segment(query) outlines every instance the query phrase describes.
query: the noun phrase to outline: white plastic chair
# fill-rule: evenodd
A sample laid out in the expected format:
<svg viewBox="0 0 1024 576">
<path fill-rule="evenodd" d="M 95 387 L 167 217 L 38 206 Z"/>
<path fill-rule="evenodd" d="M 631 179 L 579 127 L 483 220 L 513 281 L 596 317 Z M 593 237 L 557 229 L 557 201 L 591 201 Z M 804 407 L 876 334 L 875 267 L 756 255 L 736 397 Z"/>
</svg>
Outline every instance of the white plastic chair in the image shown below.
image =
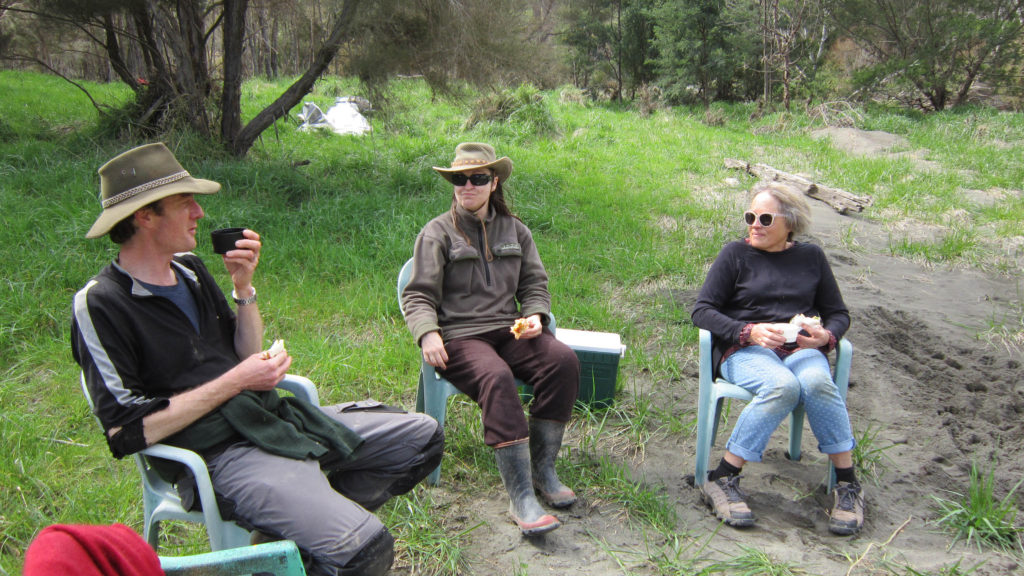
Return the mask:
<svg viewBox="0 0 1024 576">
<path fill-rule="evenodd" d="M 753 399 L 753 395 L 744 389 L 729 382 L 722 378 L 714 378 L 714 367 L 712 363 L 712 340 L 710 331 L 699 329 L 699 385 L 696 459 L 694 485 L 699 487 L 706 481 L 710 455 L 721 417 L 722 405 L 725 398 L 732 398 L 747 402 Z M 833 378 L 844 401 L 846 400 L 853 352 L 853 345 L 843 337 L 838 343 Z M 790 429 L 788 458 L 792 460 L 800 460 L 804 415 L 804 406 L 800 404 L 790 413 Z M 835 482 L 834 466 L 829 462 L 828 488 L 830 492 Z"/>
<path fill-rule="evenodd" d="M 275 576 L 305 576 L 306 572 L 298 548 L 292 540 L 283 540 L 263 544 L 182 557 L 159 557 L 160 564 L 166 576 L 233 576 L 255 574 L 271 574 Z"/>
<path fill-rule="evenodd" d="M 233 522 L 225 520 L 221 517 L 205 462 L 197 453 L 181 448 L 157 443 L 133 454 L 142 482 L 144 514 L 144 527 L 143 536 L 154 549 L 158 550 L 160 521 L 173 520 L 197 522 L 205 525 L 212 550 L 217 551 L 250 545 L 250 533 Z M 200 511 L 188 511 L 183 506 L 175 486 L 160 476 L 149 462 L 148 458 L 160 458 L 180 463 L 190 470 L 195 479 L 200 505 Z M 277 386 L 315 405 L 319 405 L 318 393 L 313 383 L 305 377 L 288 374 Z M 80 373 L 80 382 L 91 412 L 94 408 L 83 373 Z"/>
<path fill-rule="evenodd" d="M 421 355 L 421 363 L 417 390 L 416 411 L 433 417 L 443 429 L 446 417 L 448 398 L 461 393 L 457 388 L 436 372 L 435 368 L 423 360 Z M 410 280 L 411 270 L 413 260 L 409 258 L 402 267 L 397 278 L 397 296 L 400 309 L 404 315 L 404 309 L 402 305 L 402 292 Z M 439 484 L 441 467 L 440 462 L 436 469 L 430 473 L 427 479 L 428 485 L 435 486 Z M 521 380 L 515 379 L 521 397 L 526 398 L 532 392 L 532 387 Z M 556 329 L 555 317 L 551 314 L 548 327 L 554 334 Z"/>
</svg>

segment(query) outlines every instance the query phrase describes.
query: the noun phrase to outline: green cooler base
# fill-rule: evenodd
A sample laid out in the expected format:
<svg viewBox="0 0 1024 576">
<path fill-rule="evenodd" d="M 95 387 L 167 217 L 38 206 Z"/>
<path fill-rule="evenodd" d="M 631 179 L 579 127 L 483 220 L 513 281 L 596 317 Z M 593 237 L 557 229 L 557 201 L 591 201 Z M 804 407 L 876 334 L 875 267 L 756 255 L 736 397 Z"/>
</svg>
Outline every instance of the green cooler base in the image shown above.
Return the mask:
<svg viewBox="0 0 1024 576">
<path fill-rule="evenodd" d="M 580 378 L 577 402 L 595 409 L 607 408 L 613 405 L 619 362 L 625 349 L 621 344 L 618 334 L 583 331 L 559 328 L 556 332 L 556 337 L 574 350 L 580 363 Z M 527 403 L 532 397 L 532 387 L 519 385 L 519 393 L 522 400 Z"/>
<path fill-rule="evenodd" d="M 576 350 L 577 357 L 579 358 L 581 367 L 578 400 L 587 405 L 597 408 L 606 408 L 613 404 L 619 361 L 619 355 L 606 353 Z"/>
</svg>

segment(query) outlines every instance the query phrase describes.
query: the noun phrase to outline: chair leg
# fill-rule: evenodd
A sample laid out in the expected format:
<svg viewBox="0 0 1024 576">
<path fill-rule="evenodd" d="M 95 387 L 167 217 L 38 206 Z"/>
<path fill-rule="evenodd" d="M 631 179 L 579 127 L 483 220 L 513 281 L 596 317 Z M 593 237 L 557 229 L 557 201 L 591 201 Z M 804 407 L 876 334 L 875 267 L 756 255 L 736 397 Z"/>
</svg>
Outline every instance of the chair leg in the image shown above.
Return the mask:
<svg viewBox="0 0 1024 576">
<path fill-rule="evenodd" d="M 804 417 L 805 413 L 804 407 L 801 403 L 790 413 L 789 449 L 787 456 L 790 460 L 799 461 L 801 458 L 801 447 Z"/>
<path fill-rule="evenodd" d="M 694 485 L 699 487 L 706 481 L 711 449 L 713 445 L 717 426 L 717 421 L 720 411 L 721 399 L 715 399 L 716 406 L 714 410 L 709 404 L 703 404 L 698 407 L 696 458 Z"/>
<path fill-rule="evenodd" d="M 154 521 L 151 517 L 147 515 L 144 528 L 144 537 L 151 547 L 157 552 L 159 545 L 159 521 Z"/>
<path fill-rule="evenodd" d="M 713 446 L 716 438 L 719 426 L 722 420 L 722 415 L 724 403 L 728 400 L 724 398 L 717 398 L 715 406 L 714 417 L 711 431 L 710 446 Z"/>
<path fill-rule="evenodd" d="M 251 545 L 251 533 L 236 524 L 225 520 L 219 527 L 218 531 L 215 539 L 213 533 L 209 534 L 211 542 L 211 550 L 215 551 L 236 548 L 245 547 Z M 211 527 L 207 524 L 207 532 L 211 533 Z"/>
<path fill-rule="evenodd" d="M 801 447 L 804 417 L 805 417 L 805 409 L 803 405 L 798 405 L 790 415 L 790 429 L 789 450 L 786 455 L 791 460 L 801 460 Z M 829 460 L 827 483 L 827 491 L 830 493 L 835 484 L 835 468 L 833 463 Z"/>
<path fill-rule="evenodd" d="M 440 380 L 426 381 L 427 377 L 421 375 L 422 406 L 425 413 L 434 418 L 443 429 L 446 420 L 447 400 L 449 396 L 448 383 Z M 427 483 L 431 486 L 438 486 L 440 479 L 441 463 L 427 476 Z M 421 405 L 421 400 L 417 399 L 417 405 Z"/>
</svg>

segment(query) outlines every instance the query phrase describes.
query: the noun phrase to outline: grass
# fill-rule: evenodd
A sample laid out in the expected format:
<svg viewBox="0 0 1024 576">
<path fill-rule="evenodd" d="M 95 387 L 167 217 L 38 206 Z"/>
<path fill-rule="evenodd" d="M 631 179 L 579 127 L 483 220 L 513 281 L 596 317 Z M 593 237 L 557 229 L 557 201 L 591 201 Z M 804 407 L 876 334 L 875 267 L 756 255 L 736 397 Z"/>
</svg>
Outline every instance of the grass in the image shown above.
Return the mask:
<svg viewBox="0 0 1024 576">
<path fill-rule="evenodd" d="M 246 160 L 235 160 L 196 134 L 178 133 L 163 137 L 192 174 L 222 182 L 222 193 L 204 199 L 199 256 L 212 257 L 204 235 L 218 226 L 248 225 L 266 240 L 257 279 L 269 340 L 285 338 L 297 371 L 317 381 L 323 403 L 366 397 L 412 407 L 419 356 L 398 311 L 393 281 L 422 224 L 449 207 L 450 194 L 430 168 L 447 163 L 458 141 L 489 140 L 516 162 L 509 190 L 514 210 L 532 229 L 550 275 L 559 327 L 618 332 L 629 349 L 620 364 L 617 403 L 607 411 L 579 410 L 569 431 L 570 449 L 558 468 L 582 495 L 607 504 L 635 530 L 649 535 L 643 548 L 608 553 L 637 559 L 668 574 L 674 567 L 707 566 L 706 547 L 684 535 L 664 489 L 632 474 L 652 438 L 693 434 L 692 406 L 660 403 L 655 388 L 696 386 L 688 375 L 696 354 L 696 333 L 680 291 L 696 291 L 721 244 L 744 233 L 735 215 L 753 179 L 727 184 L 724 157 L 760 161 L 876 199 L 867 215 L 888 227 L 894 253 L 935 263 L 1013 272 L 1023 200 L 1014 191 L 1024 179 L 1024 116 L 974 108 L 921 117 L 872 108 L 853 115 L 861 128 L 889 130 L 906 138 L 910 149 L 925 148 L 939 167 L 934 174 L 910 170 L 907 158 L 864 158 L 835 152 L 806 135 L 817 121 L 797 114 L 767 114 L 751 122 L 752 105 L 722 105 L 711 127 L 703 109 L 663 109 L 644 116 L 626 106 L 585 105 L 559 99 L 559 91 L 511 90 L 503 100 L 481 95 L 467 102 L 433 98 L 421 80 L 405 79 L 371 117 L 374 132 L 362 138 L 299 133 L 294 118 L 282 119 L 262 136 Z M 112 140 L 112 121 L 99 113 L 82 93 L 52 76 L 0 70 L 0 211 L 0 406 L 0 437 L 9 456 L 0 460 L 0 574 L 19 574 L 24 550 L 41 527 L 58 522 L 122 523 L 140 528 L 137 475 L 131 462 L 112 459 L 77 387 L 77 368 L 69 353 L 69 304 L 74 293 L 116 254 L 112 244 L 82 238 L 99 211 L 97 167 L 137 142 Z M 459 499 L 471 491 L 500 489 L 492 454 L 480 442 L 479 410 L 461 397 L 451 401 L 442 481 L 453 488 L 455 502 L 435 501 L 433 491 L 420 487 L 381 510 L 399 540 L 397 564 L 425 574 L 451 573 L 467 567 L 466 545 L 477 526 L 456 522 Z M 164 546 L 181 554 L 204 550 L 204 534 L 193 525 L 172 523 L 164 532 Z M 244 113 L 250 116 L 290 82 L 286 79 L 247 82 Z M 324 78 L 308 98 L 326 110 L 337 96 L 359 93 L 351 79 Z M 121 86 L 86 84 L 112 116 L 131 95 Z M 998 318 L 1006 342 L 1019 338 L 1021 317 Z M 521 113 L 488 114 L 509 101 L 526 105 Z M 990 200 L 979 204 L 964 190 L 983 190 Z M 217 281 L 227 289 L 227 275 L 213 267 Z"/>
<path fill-rule="evenodd" d="M 934 523 L 954 534 L 951 547 L 962 540 L 969 546 L 972 542 L 980 549 L 984 546 L 992 547 L 1005 552 L 1024 554 L 1024 528 L 1016 525 L 1017 512 L 1016 491 L 1024 480 L 1017 482 L 1006 495 L 1000 498 L 995 495 L 994 464 L 990 466 L 987 474 L 980 472 L 975 463 L 971 468 L 969 489 L 966 494 L 951 492 L 953 500 L 932 495 L 938 516 Z"/>
<path fill-rule="evenodd" d="M 624 550 L 616 548 L 606 541 L 591 535 L 596 540 L 598 545 L 618 566 L 627 575 L 634 574 L 633 568 L 639 565 L 643 569 L 642 573 L 646 574 L 648 570 L 653 570 L 655 574 L 670 576 L 685 574 L 693 576 L 704 576 L 713 573 L 712 564 L 708 559 L 708 548 L 711 541 L 721 527 L 721 523 L 715 530 L 704 535 L 703 539 L 695 538 L 688 534 L 676 532 L 669 534 L 650 533 L 643 540 L 645 546 L 636 550 Z"/>
<path fill-rule="evenodd" d="M 462 546 L 470 533 L 482 525 L 478 524 L 465 528 L 448 526 L 443 516 L 436 514 L 434 505 L 428 491 L 417 490 L 406 497 L 394 499 L 386 505 L 386 509 L 381 515 L 383 522 L 394 531 L 404 535 L 404 542 L 400 544 L 402 548 L 401 561 L 409 567 L 411 573 L 422 573 L 457 574 L 468 568 Z"/>
<path fill-rule="evenodd" d="M 993 313 L 987 321 L 987 328 L 979 332 L 979 338 L 988 342 L 995 347 L 1005 349 L 1010 355 L 1019 357 L 1024 349 L 1024 302 L 1022 284 L 1018 281 L 1015 287 L 1016 299 L 1016 306 L 1012 308 L 1010 312 L 1004 312 L 999 314 Z"/>
<path fill-rule="evenodd" d="M 967 576 L 974 573 L 981 565 L 981 563 L 968 567 L 961 567 L 962 559 L 943 567 L 938 572 L 928 571 L 929 572 L 921 571 L 909 566 L 891 566 L 887 567 L 888 571 L 895 576 Z"/>
<path fill-rule="evenodd" d="M 737 576 L 795 576 L 806 573 L 797 566 L 791 563 L 780 561 L 764 551 L 752 547 L 740 545 L 743 553 L 729 560 L 717 563 L 707 568 L 709 573 L 719 572 Z"/>
<path fill-rule="evenodd" d="M 856 444 L 851 454 L 856 472 L 862 478 L 870 478 L 877 484 L 885 474 L 891 461 L 885 453 L 895 445 L 890 444 L 881 447 L 878 442 L 878 434 L 881 432 L 870 425 L 856 437 Z"/>
</svg>

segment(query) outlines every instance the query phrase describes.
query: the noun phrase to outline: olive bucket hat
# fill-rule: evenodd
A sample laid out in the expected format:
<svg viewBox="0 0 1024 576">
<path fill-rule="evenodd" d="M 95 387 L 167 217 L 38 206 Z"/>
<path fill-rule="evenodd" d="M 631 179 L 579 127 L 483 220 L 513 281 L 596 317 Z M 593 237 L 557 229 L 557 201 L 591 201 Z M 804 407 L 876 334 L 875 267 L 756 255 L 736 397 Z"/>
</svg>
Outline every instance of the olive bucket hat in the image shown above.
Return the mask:
<svg viewBox="0 0 1024 576">
<path fill-rule="evenodd" d="M 507 157 L 497 158 L 494 148 L 490 144 L 470 142 L 464 142 L 456 146 L 455 157 L 450 167 L 433 167 L 441 176 L 450 182 L 452 174 L 479 168 L 489 168 L 493 170 L 499 181 L 505 182 L 512 172 L 513 165 L 512 160 Z"/>
<path fill-rule="evenodd" d="M 208 180 L 194 178 L 180 165 L 170 150 L 162 143 L 153 143 L 131 149 L 110 160 L 99 169 L 101 194 L 100 198 L 103 210 L 88 232 L 85 238 L 97 238 L 106 234 L 119 222 L 145 206 L 162 198 L 182 193 L 201 194 L 214 194 L 220 189 L 221 184 Z"/>
</svg>

